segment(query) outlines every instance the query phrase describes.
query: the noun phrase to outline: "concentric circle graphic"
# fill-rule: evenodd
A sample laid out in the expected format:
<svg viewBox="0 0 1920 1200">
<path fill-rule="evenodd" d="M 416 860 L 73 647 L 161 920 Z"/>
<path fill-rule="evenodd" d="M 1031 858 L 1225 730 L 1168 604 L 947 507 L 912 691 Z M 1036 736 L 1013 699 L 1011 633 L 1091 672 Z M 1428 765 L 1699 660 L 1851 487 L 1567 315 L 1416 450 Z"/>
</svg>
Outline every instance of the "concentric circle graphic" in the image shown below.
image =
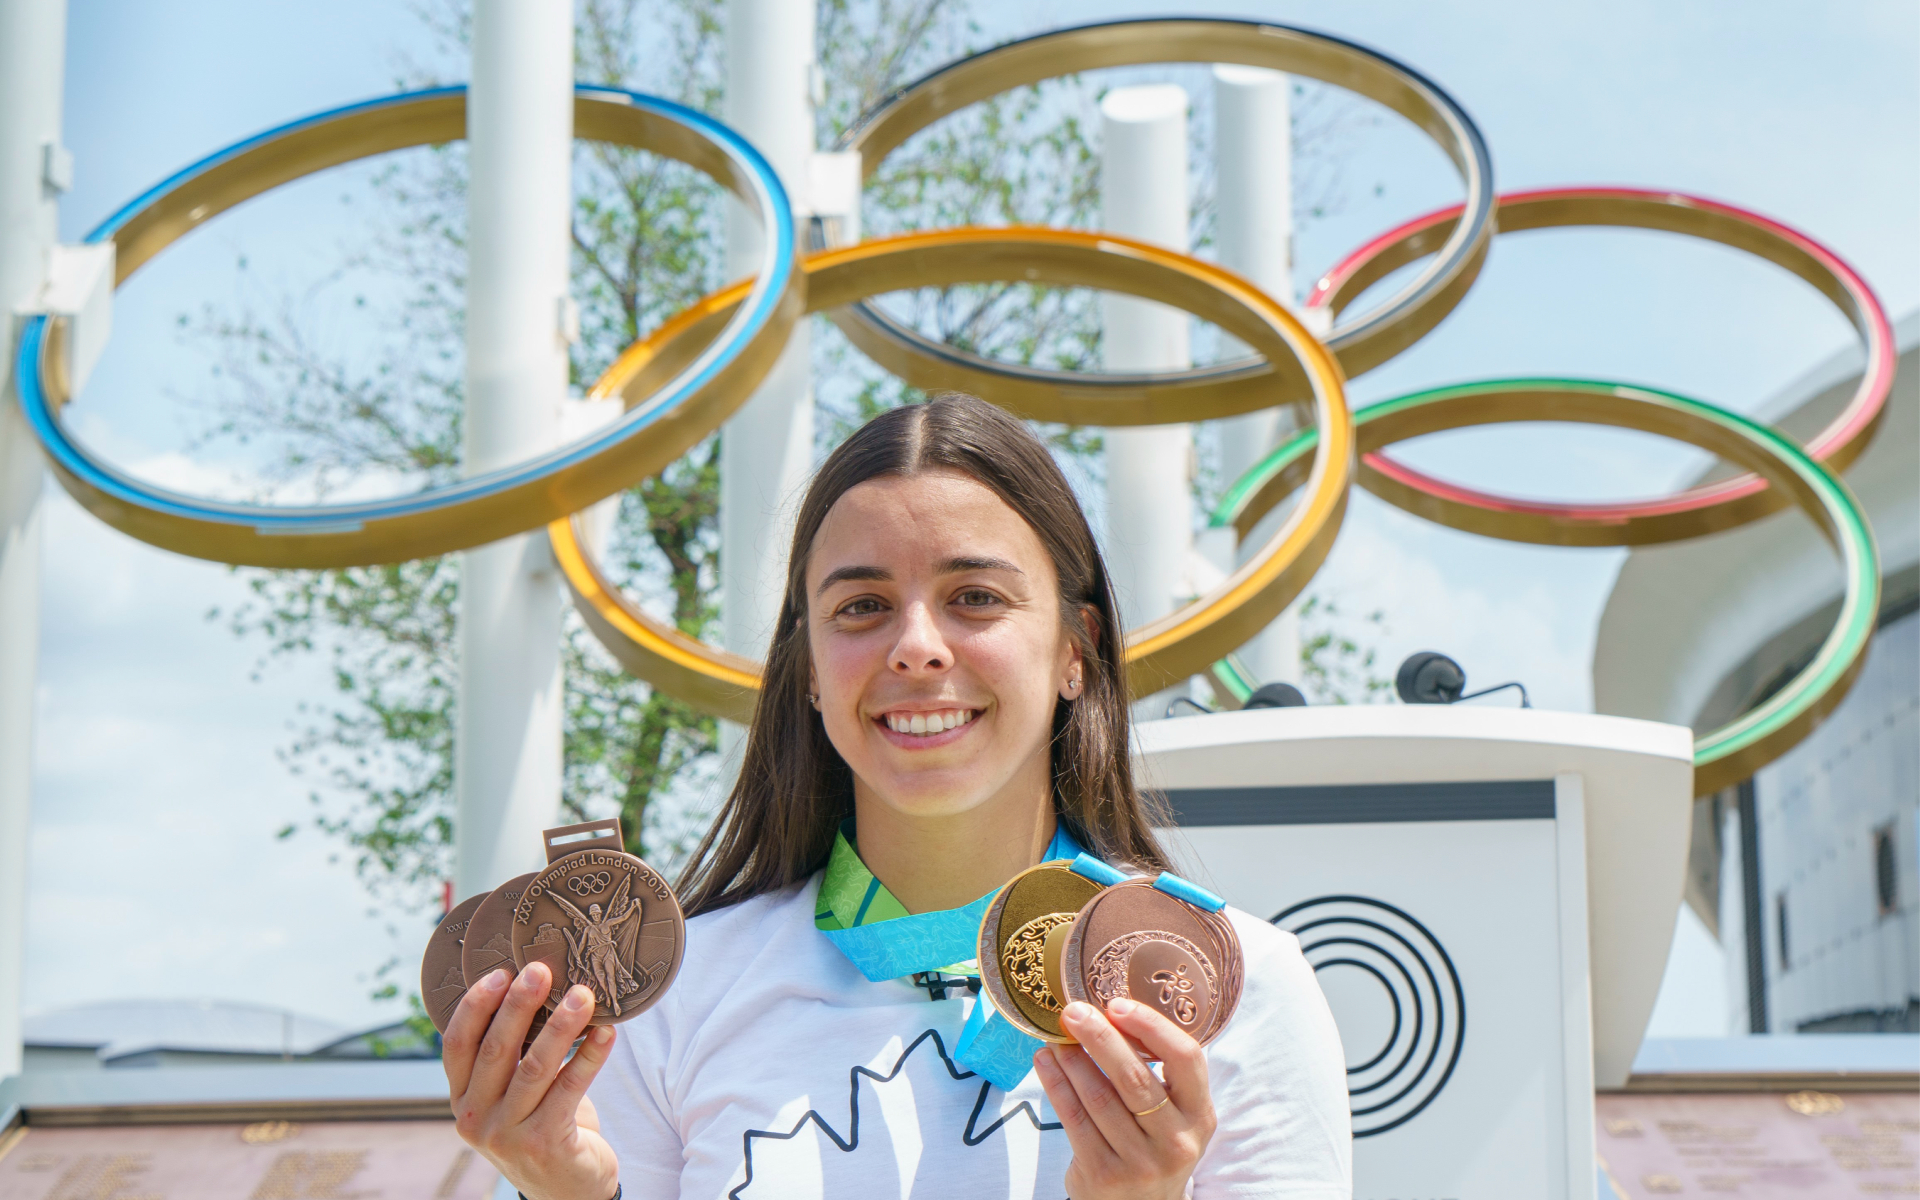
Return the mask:
<svg viewBox="0 0 1920 1200">
<path fill-rule="evenodd" d="M 1348 1078 L 1354 1138 L 1383 1134 L 1413 1119 L 1439 1095 L 1450 1079 L 1462 1052 L 1466 1028 L 1466 1008 L 1461 980 L 1446 949 L 1424 924 L 1403 910 L 1379 900 L 1355 895 L 1329 895 L 1301 901 L 1272 918 L 1273 924 L 1298 936 L 1304 955 L 1317 972 L 1350 971 L 1381 994 L 1381 1008 L 1391 1014 L 1378 1046 L 1348 1046 Z"/>
</svg>

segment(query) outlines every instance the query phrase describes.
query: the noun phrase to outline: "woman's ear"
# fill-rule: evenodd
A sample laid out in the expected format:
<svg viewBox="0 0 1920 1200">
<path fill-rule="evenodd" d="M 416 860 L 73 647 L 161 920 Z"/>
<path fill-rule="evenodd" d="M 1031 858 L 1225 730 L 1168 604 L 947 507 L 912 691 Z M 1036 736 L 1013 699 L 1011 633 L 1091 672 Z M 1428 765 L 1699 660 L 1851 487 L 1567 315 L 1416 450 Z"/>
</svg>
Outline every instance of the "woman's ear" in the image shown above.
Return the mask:
<svg viewBox="0 0 1920 1200">
<path fill-rule="evenodd" d="M 817 680 L 817 673 L 814 667 L 810 664 L 808 674 L 808 689 L 807 694 L 809 702 L 816 710 L 820 710 L 819 695 L 819 686 Z"/>
<path fill-rule="evenodd" d="M 1085 681 L 1086 661 L 1078 640 L 1068 637 L 1066 641 L 1063 669 L 1063 678 L 1058 690 L 1063 699 L 1073 701 L 1086 693 Z M 1097 614 L 1091 607 L 1082 605 L 1080 613 L 1090 644 L 1098 646 L 1098 631 Z"/>
</svg>

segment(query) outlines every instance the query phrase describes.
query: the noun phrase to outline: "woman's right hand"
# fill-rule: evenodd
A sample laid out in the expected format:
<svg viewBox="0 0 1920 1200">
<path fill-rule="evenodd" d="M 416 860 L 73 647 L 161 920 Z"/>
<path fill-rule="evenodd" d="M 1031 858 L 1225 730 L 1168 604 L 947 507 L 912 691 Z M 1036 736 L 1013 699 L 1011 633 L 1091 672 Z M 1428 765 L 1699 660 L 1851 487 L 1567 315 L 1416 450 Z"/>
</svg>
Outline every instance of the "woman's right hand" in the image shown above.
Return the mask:
<svg viewBox="0 0 1920 1200">
<path fill-rule="evenodd" d="M 475 984 L 460 1002 L 443 1036 L 443 1059 L 457 1131 L 530 1200 L 609 1200 L 618 1188 L 618 1165 L 613 1150 L 600 1135 L 597 1114 L 585 1091 L 611 1052 L 615 1037 L 611 1026 L 594 1027 L 569 1061 L 568 1048 L 586 1029 L 594 1007 L 593 993 L 585 986 L 572 986 L 524 1057 L 519 1051 L 552 983 L 548 967 L 535 961 L 515 978 L 498 969 Z"/>
</svg>

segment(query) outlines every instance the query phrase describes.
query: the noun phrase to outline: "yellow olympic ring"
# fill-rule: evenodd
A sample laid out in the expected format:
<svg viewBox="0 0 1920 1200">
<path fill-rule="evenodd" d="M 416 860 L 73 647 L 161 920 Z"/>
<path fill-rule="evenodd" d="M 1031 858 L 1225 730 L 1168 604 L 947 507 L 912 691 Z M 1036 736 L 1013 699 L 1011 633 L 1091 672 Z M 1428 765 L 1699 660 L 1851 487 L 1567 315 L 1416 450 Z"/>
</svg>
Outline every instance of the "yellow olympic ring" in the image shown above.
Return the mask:
<svg viewBox="0 0 1920 1200">
<path fill-rule="evenodd" d="M 1197 673 L 1265 627 L 1302 591 L 1329 552 L 1344 514 L 1354 459 L 1353 429 L 1341 371 L 1333 356 L 1287 309 L 1243 279 L 1209 263 L 1141 242 L 1102 234 L 1043 228 L 958 228 L 870 241 L 814 254 L 802 262 L 809 311 L 831 309 L 871 295 L 905 288 L 975 282 L 1027 281 L 1100 288 L 1149 297 L 1211 321 L 1275 364 L 1269 386 L 1296 374 L 1311 392 L 1319 436 L 1307 482 L 1310 492 L 1258 553 L 1209 594 L 1128 633 L 1125 658 L 1130 689 L 1145 695 Z M 705 712 L 741 722 L 749 720 L 758 694 L 759 663 L 709 646 L 646 614 L 607 578 L 585 549 L 575 515 L 548 526 L 554 552 L 583 619 L 619 661 L 636 676 Z M 638 397 L 700 350 L 746 292 L 749 279 L 707 297 L 622 354 L 590 391 L 593 398 Z M 1112 400 L 1097 401 L 1103 424 L 1147 424 L 1190 419 L 1158 398 L 1142 396 L 1118 410 Z M 1088 422 L 1093 401 L 1059 398 L 1059 410 L 1068 421 Z"/>
</svg>

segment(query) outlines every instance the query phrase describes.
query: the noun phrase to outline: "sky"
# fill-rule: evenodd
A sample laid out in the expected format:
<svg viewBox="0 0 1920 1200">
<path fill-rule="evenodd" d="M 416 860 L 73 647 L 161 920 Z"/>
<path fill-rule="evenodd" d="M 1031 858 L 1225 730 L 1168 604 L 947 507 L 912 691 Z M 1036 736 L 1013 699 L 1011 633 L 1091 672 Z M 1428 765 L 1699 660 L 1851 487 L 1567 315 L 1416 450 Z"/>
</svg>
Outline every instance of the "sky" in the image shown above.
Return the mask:
<svg viewBox="0 0 1920 1200">
<path fill-rule="evenodd" d="M 244 597 L 231 571 L 141 546 L 93 521 L 49 483 L 26 992 L 29 1011 L 115 996 L 214 997 L 282 1006 L 353 1026 L 394 1015 L 368 998 L 371 970 L 390 955 L 416 956 L 426 925 L 373 915 L 348 866 L 311 834 L 278 842 L 273 830 L 306 819 L 308 788 L 276 757 L 304 703 L 326 700 L 331 686 L 319 659 L 257 667 L 259 651 L 205 616 Z M 1920 15 L 1905 1 L 1619 3 L 1172 3 L 978 0 L 982 41 L 1119 16 L 1193 12 L 1284 20 L 1356 40 L 1412 64 L 1456 96 L 1487 134 L 1501 190 L 1569 183 L 1612 183 L 1692 191 L 1758 210 L 1821 238 L 1866 275 L 1896 318 L 1920 303 Z M 1415 349 L 1351 384 L 1356 405 L 1422 386 L 1514 373 L 1583 374 L 1653 383 L 1747 411 L 1850 340 L 1848 326 L 1798 280 L 1723 248 L 1633 231 L 1564 231 L 1504 237 L 1460 310 Z M 76 183 L 62 203 L 61 236 L 71 239 L 168 172 L 244 135 L 317 110 L 392 90 L 404 58 L 426 54 L 429 40 L 407 6 L 363 0 L 307 5 L 71 0 L 65 118 Z M 1315 587 L 1353 610 L 1382 610 L 1381 663 L 1430 647 L 1453 654 L 1476 684 L 1522 679 L 1541 707 L 1590 710 L 1593 637 L 1621 553 L 1517 546 L 1444 531 L 1356 493 L 1341 539 Z M 361 232 L 351 198 L 366 176 L 351 169 L 288 188 L 211 223 L 138 275 L 116 299 L 112 345 L 73 413 L 84 437 L 115 461 L 178 487 L 222 487 L 221 468 L 190 453 L 210 359 L 175 330 L 181 312 L 311 284 Z M 1698 456 L 1639 434 L 1535 426 L 1432 436 L 1407 448 L 1410 462 L 1466 483 L 1558 498 L 1655 495 L 1699 468 Z M 1460 195 L 1445 160 L 1411 128 L 1389 119 L 1338 144 L 1350 202 L 1299 234 L 1298 286 L 1375 233 Z M 1684 916 L 1653 1033 L 1723 1033 L 1724 982 L 1711 939 Z M 128 930 L 120 970 L 103 974 L 87 931 Z"/>
</svg>

